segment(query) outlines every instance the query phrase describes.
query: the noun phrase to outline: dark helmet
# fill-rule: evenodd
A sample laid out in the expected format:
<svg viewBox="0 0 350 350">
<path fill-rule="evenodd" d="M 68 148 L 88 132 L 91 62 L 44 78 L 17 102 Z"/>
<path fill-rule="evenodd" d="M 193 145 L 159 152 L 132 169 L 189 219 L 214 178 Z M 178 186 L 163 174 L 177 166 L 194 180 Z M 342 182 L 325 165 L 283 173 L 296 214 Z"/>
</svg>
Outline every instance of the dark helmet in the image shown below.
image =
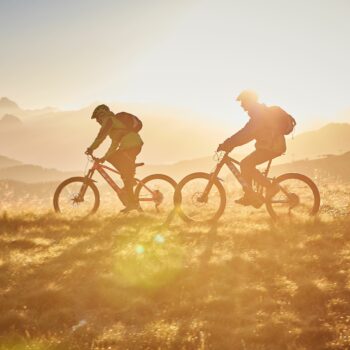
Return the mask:
<svg viewBox="0 0 350 350">
<path fill-rule="evenodd" d="M 100 105 L 95 108 L 91 117 L 91 119 L 95 119 L 96 118 L 101 114 L 106 112 L 110 112 L 110 110 L 108 106 L 104 104 L 102 104 Z"/>
<path fill-rule="evenodd" d="M 236 99 L 238 101 L 240 101 L 245 102 L 243 101 L 252 102 L 257 102 L 258 100 L 258 96 L 256 92 L 251 90 L 245 90 L 241 92 Z"/>
</svg>

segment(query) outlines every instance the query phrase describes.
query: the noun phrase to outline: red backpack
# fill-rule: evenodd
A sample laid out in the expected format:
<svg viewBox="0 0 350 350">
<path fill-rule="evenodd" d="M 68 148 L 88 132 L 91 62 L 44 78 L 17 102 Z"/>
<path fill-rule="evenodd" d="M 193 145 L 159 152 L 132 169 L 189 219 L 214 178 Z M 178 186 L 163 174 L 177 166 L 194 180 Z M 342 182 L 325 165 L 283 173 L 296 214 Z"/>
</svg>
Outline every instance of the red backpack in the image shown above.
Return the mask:
<svg viewBox="0 0 350 350">
<path fill-rule="evenodd" d="M 136 116 L 126 112 L 119 112 L 121 113 L 117 113 L 115 116 L 119 121 L 125 125 L 128 131 L 136 132 L 136 133 L 140 131 L 142 129 L 143 125 L 142 121 L 137 117 Z"/>
<path fill-rule="evenodd" d="M 276 128 L 277 133 L 281 134 L 282 135 L 288 135 L 293 132 L 294 129 L 296 125 L 296 120 L 281 108 L 277 106 L 273 106 L 269 108 L 269 117 L 273 119 L 274 128 Z"/>
</svg>

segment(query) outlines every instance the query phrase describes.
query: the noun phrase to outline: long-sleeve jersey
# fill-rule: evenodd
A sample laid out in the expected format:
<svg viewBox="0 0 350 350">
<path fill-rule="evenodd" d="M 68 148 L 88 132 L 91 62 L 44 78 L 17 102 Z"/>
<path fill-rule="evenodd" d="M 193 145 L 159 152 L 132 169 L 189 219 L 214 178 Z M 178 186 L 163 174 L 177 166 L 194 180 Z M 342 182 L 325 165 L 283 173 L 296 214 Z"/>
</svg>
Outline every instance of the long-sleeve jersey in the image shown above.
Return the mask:
<svg viewBox="0 0 350 350">
<path fill-rule="evenodd" d="M 264 149 L 280 154 L 284 153 L 286 150 L 286 144 L 284 135 L 278 133 L 275 125 L 273 125 L 274 120 L 268 116 L 270 115 L 272 107 L 268 107 L 260 103 L 253 111 L 249 111 L 250 120 L 243 128 L 225 141 L 233 148 L 239 146 L 243 145 L 255 139 L 256 143 L 255 145 L 256 149 Z"/>
<path fill-rule="evenodd" d="M 109 116 L 105 116 L 103 121 L 99 132 L 97 136 L 89 148 L 92 151 L 99 147 L 101 143 L 105 140 L 108 135 L 112 141 L 109 148 L 103 158 L 109 159 L 107 158 L 118 149 L 123 150 L 141 146 L 144 144 L 141 138 L 138 133 L 134 132 L 128 130 L 124 124 L 116 118 L 112 112 Z"/>
</svg>

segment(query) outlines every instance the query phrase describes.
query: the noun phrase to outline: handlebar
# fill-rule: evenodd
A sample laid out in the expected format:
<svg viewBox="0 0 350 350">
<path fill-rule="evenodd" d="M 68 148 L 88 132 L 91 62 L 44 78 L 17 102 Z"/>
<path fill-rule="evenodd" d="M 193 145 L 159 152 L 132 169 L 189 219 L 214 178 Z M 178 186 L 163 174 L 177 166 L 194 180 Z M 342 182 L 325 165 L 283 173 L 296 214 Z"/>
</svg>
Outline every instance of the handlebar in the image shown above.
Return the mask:
<svg viewBox="0 0 350 350">
<path fill-rule="evenodd" d="M 91 154 L 87 154 L 87 159 L 88 157 L 89 161 L 97 161 L 100 159 L 96 157 L 95 157 Z"/>
<path fill-rule="evenodd" d="M 213 158 L 217 163 L 221 163 L 219 162 L 229 153 L 225 151 L 215 151 L 214 154 Z"/>
</svg>

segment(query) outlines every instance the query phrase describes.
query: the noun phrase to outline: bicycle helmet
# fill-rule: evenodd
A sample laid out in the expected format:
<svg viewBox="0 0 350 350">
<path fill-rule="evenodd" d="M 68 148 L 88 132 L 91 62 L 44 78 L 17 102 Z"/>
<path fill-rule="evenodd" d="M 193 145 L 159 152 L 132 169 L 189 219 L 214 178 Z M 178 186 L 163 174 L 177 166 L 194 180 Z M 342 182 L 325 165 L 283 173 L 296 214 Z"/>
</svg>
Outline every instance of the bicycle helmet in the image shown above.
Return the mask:
<svg viewBox="0 0 350 350">
<path fill-rule="evenodd" d="M 110 110 L 108 106 L 104 104 L 100 104 L 102 105 L 97 106 L 94 110 L 92 114 L 91 119 L 95 119 L 100 115 L 103 113 L 108 112 L 110 112 Z"/>
<path fill-rule="evenodd" d="M 257 102 L 258 100 L 258 96 L 256 92 L 252 90 L 243 90 L 238 96 L 236 99 L 237 101 L 241 101 L 243 102 L 247 101 L 248 102 Z"/>
</svg>

